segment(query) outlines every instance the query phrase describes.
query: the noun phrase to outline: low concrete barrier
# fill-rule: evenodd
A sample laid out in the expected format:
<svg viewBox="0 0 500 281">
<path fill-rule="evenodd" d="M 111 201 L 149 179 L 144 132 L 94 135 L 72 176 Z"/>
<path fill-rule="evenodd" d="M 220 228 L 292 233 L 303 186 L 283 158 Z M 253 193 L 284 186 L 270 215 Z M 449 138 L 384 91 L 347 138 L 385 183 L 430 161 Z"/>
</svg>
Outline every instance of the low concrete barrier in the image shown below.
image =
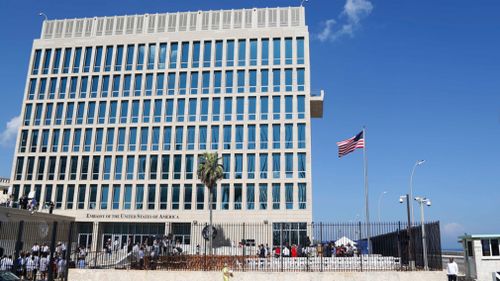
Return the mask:
<svg viewBox="0 0 500 281">
<path fill-rule="evenodd" d="M 445 281 L 447 278 L 444 272 L 321 272 L 235 272 L 234 277 L 230 280 L 237 281 L 310 281 L 329 281 L 333 280 L 338 281 L 440 281 Z M 69 269 L 69 281 L 92 281 L 96 280 L 103 281 L 111 280 L 128 281 L 146 280 L 151 281 L 156 281 L 173 280 L 180 281 L 215 280 L 219 281 L 222 280 L 222 273 L 211 271 L 164 271 L 130 270 L 100 270 L 78 269 Z"/>
</svg>

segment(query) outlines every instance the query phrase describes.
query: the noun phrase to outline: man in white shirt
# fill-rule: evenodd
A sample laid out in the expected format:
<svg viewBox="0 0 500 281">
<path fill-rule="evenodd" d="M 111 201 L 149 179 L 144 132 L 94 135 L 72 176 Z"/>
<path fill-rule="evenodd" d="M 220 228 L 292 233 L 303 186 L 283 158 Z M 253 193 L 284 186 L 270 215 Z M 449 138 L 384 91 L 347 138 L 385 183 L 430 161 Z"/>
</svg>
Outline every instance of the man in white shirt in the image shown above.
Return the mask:
<svg viewBox="0 0 500 281">
<path fill-rule="evenodd" d="M 448 281 L 455 281 L 457 280 L 458 270 L 458 266 L 452 257 L 451 259 L 450 257 L 447 267 L 447 271 Z"/>
</svg>

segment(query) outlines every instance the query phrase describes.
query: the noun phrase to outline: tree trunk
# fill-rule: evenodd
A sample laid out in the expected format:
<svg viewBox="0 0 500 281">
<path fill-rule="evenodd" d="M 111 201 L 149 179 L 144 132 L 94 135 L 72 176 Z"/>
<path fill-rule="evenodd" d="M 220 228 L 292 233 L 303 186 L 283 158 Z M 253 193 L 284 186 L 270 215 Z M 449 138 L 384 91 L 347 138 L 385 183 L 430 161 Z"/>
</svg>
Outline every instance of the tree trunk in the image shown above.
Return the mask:
<svg viewBox="0 0 500 281">
<path fill-rule="evenodd" d="M 209 236 L 209 254 L 212 255 L 213 253 L 212 248 L 213 250 L 213 236 L 212 229 L 213 231 L 212 220 L 212 187 L 210 187 L 209 190 L 209 232 L 208 230 Z"/>
</svg>

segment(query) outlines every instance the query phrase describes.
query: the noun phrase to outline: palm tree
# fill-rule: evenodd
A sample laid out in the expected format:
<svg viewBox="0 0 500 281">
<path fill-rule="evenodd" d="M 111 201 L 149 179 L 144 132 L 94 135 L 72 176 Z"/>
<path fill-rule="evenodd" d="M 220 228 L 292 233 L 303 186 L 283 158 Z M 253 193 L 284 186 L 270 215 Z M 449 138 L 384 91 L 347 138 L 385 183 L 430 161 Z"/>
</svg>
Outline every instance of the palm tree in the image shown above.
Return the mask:
<svg viewBox="0 0 500 281">
<path fill-rule="evenodd" d="M 210 253 L 212 253 L 212 242 L 213 238 L 212 233 L 212 195 L 213 189 L 217 187 L 217 182 L 221 180 L 224 176 L 224 172 L 223 165 L 219 163 L 220 158 L 218 156 L 217 152 L 209 153 L 211 152 L 205 152 L 201 157 L 197 172 L 198 177 L 201 182 L 208 188 L 209 194 L 209 232 L 208 230 L 209 236 Z"/>
</svg>

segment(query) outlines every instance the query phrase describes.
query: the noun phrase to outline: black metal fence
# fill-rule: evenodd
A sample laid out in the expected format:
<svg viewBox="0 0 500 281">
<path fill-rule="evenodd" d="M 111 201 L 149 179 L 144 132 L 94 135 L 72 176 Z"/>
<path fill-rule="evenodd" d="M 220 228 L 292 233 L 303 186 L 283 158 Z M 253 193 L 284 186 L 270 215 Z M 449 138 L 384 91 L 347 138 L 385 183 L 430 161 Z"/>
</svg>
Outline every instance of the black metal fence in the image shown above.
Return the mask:
<svg viewBox="0 0 500 281">
<path fill-rule="evenodd" d="M 43 280 L 52 280 L 59 278 L 66 280 L 68 265 L 70 258 L 69 241 L 72 240 L 75 223 L 64 221 L 49 221 L 45 220 L 35 221 L 21 221 L 0 222 L 0 271 L 9 271 L 21 278 Z"/>
<path fill-rule="evenodd" d="M 208 225 L 199 223 L 167 224 L 161 230 L 168 235 L 149 235 L 142 233 L 124 233 L 122 228 L 101 227 L 93 247 L 82 245 L 76 230 L 72 238 L 70 265 L 79 268 L 102 268 L 160 270 L 219 270 L 226 262 L 233 270 L 240 271 L 398 271 L 411 270 L 410 261 L 415 261 L 415 270 L 422 270 L 424 266 L 420 225 L 415 225 L 408 232 L 408 225 L 399 222 L 366 224 L 359 223 L 278 223 L 256 224 L 214 224 L 215 234 L 210 248 Z M 426 223 L 428 265 L 430 270 L 442 270 L 439 222 Z"/>
</svg>

